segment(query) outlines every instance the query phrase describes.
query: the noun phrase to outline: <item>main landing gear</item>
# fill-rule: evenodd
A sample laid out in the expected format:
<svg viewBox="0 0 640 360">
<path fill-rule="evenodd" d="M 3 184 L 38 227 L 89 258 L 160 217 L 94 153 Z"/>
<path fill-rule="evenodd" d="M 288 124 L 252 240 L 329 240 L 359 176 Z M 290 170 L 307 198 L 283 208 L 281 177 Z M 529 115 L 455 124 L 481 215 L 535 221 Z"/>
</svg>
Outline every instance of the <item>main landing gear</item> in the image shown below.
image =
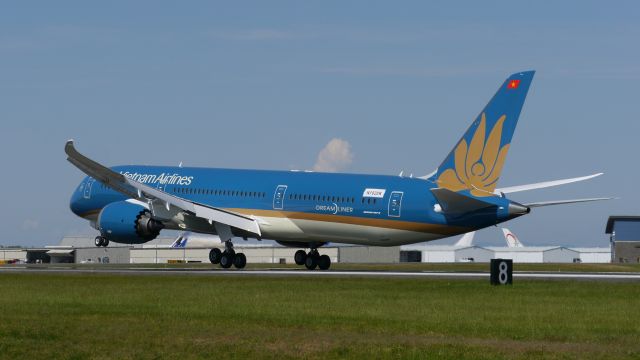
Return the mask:
<svg viewBox="0 0 640 360">
<path fill-rule="evenodd" d="M 303 250 L 299 250 L 295 252 L 294 258 L 296 265 L 304 265 L 309 270 L 313 270 L 317 267 L 321 270 L 326 270 L 330 268 L 331 264 L 331 258 L 327 255 L 320 255 L 317 250 L 317 249 L 313 248 L 307 253 Z"/>
<path fill-rule="evenodd" d="M 100 236 L 96 236 L 94 242 L 96 247 L 107 247 L 109 243 L 109 241 L 106 237 Z"/>
<path fill-rule="evenodd" d="M 221 267 L 227 269 L 234 265 L 237 269 L 241 269 L 245 267 L 247 262 L 246 257 L 243 253 L 236 253 L 233 247 L 233 243 L 230 241 L 225 241 L 225 250 L 223 251 L 217 248 L 212 249 L 209 254 L 209 259 L 212 264 L 220 264 Z"/>
</svg>

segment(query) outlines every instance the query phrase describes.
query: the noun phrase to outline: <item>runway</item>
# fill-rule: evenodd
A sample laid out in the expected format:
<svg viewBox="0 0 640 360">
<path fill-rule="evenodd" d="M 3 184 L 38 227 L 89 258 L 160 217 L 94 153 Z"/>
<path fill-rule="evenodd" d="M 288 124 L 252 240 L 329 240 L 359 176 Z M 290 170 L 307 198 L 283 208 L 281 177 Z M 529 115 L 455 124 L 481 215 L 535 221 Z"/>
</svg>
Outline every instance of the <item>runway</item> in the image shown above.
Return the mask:
<svg viewBox="0 0 640 360">
<path fill-rule="evenodd" d="M 483 272 L 407 271 L 364 271 L 360 270 L 348 271 L 339 270 L 319 271 L 309 271 L 302 269 L 283 269 L 235 270 L 192 268 L 127 267 L 82 267 L 70 266 L 66 267 L 56 266 L 26 266 L 22 265 L 0 267 L 0 273 L 46 273 L 69 274 L 101 274 L 144 275 L 173 275 L 196 276 L 260 276 L 289 277 L 293 276 L 316 277 L 384 277 L 426 278 L 477 279 L 489 279 L 489 272 Z M 512 274 L 514 279 L 578 280 L 623 281 L 640 281 L 640 273 L 617 272 L 601 273 L 520 272 L 516 271 Z"/>
</svg>

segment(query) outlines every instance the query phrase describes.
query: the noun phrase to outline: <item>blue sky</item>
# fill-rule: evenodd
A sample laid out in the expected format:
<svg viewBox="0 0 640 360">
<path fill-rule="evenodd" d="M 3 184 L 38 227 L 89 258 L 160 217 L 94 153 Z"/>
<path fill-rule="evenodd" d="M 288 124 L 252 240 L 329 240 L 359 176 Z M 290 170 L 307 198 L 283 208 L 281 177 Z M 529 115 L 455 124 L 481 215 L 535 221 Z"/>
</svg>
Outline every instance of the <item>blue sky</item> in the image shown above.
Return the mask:
<svg viewBox="0 0 640 360">
<path fill-rule="evenodd" d="M 108 165 L 137 163 L 273 169 L 313 168 L 321 148 L 336 137 L 349 143 L 353 157 L 345 171 L 360 173 L 429 173 L 439 164 L 507 75 L 534 68 L 537 72 L 515 134 L 500 185 L 505 186 L 604 172 L 604 176 L 586 183 L 513 195 L 520 202 L 596 196 L 620 196 L 618 201 L 540 209 L 507 224 L 526 245 L 550 244 L 608 246 L 604 230 L 608 215 L 639 213 L 637 150 L 640 65 L 640 6 L 635 2 L 555 2 L 548 6 L 532 3 L 326 1 L 148 2 L 20 2 L 0 6 L 0 149 L 4 171 L 0 179 L 3 229 L 0 244 L 40 245 L 57 243 L 64 234 L 91 233 L 87 225 L 68 210 L 68 199 L 83 175 L 65 161 L 64 140 L 74 137 L 80 150 Z M 503 244 L 499 229 L 486 229 L 476 236 L 478 243 Z"/>
</svg>

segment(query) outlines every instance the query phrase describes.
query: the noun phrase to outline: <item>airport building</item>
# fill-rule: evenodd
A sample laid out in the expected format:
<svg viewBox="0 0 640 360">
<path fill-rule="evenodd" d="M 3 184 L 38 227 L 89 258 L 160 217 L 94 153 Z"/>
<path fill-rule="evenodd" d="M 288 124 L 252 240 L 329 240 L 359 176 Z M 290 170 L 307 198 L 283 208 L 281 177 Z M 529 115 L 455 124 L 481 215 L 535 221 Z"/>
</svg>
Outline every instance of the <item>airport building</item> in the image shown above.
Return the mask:
<svg viewBox="0 0 640 360">
<path fill-rule="evenodd" d="M 610 216 L 607 222 L 605 233 L 610 235 L 611 249 L 611 262 L 620 263 L 640 263 L 640 216 Z"/>
<path fill-rule="evenodd" d="M 569 248 L 560 246 L 538 247 L 497 247 L 463 246 L 412 245 L 402 246 L 401 258 L 406 259 L 410 258 L 414 261 L 442 263 L 457 262 L 488 262 L 493 258 L 511 259 L 517 263 L 606 263 L 610 262 L 610 248 Z"/>
<path fill-rule="evenodd" d="M 610 248 L 571 248 L 559 246 L 539 247 L 495 247 L 415 244 L 398 247 L 350 246 L 329 246 L 320 248 L 321 254 L 327 254 L 333 263 L 387 263 L 410 262 L 441 263 L 472 262 L 486 263 L 495 258 L 512 259 L 517 263 L 606 263 L 611 262 L 612 257 Z M 58 246 L 30 249 L 0 248 L 0 263 L 16 261 L 32 263 L 121 263 L 141 264 L 180 263 L 208 263 L 210 247 L 198 247 L 172 248 L 175 238 L 159 238 L 142 245 L 128 246 L 113 243 L 107 247 L 95 247 L 91 237 L 64 237 Z M 271 242 L 257 243 L 244 243 L 238 240 L 235 244 L 236 250 L 244 253 L 249 263 L 294 264 L 295 248 L 286 248 Z M 624 242 L 619 251 L 632 247 L 628 242 Z M 636 241 L 637 249 L 640 248 L 640 241 Z M 223 244 L 212 245 L 222 248 Z"/>
</svg>

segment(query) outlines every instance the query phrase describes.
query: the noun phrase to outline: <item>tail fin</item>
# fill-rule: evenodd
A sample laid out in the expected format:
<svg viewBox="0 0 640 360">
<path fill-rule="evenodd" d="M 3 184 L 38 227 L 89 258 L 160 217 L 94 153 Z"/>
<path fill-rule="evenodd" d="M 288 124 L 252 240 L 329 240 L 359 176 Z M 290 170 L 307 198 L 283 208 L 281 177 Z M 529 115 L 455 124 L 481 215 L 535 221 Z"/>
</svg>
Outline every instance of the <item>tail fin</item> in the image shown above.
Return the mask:
<svg viewBox="0 0 640 360">
<path fill-rule="evenodd" d="M 512 248 L 515 247 L 524 247 L 524 246 L 519 240 L 513 232 L 506 228 L 502 228 L 503 233 L 508 247 Z"/>
<path fill-rule="evenodd" d="M 453 245 L 456 246 L 461 246 L 459 247 L 465 246 L 467 247 L 472 246 L 475 234 L 475 231 L 473 231 L 465 234 Z"/>
<path fill-rule="evenodd" d="M 527 71 L 514 74 L 507 78 L 464 135 L 438 168 L 436 172 L 429 180 L 436 182 L 441 187 L 456 191 L 468 190 L 473 196 L 492 196 L 502 170 L 515 128 L 530 85 L 534 75 L 535 71 Z"/>
</svg>

